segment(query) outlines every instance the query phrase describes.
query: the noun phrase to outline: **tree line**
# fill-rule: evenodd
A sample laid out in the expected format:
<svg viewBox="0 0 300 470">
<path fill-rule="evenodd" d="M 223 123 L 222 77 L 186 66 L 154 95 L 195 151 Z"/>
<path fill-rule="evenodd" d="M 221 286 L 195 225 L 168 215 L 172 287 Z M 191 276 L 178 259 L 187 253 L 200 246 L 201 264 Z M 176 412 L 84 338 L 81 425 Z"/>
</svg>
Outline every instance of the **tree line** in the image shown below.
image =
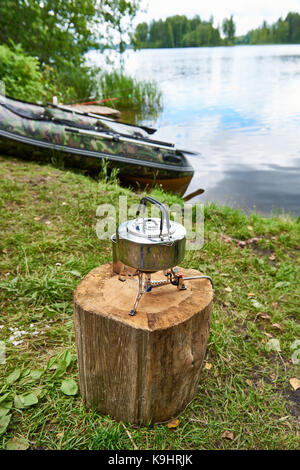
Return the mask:
<svg viewBox="0 0 300 470">
<path fill-rule="evenodd" d="M 208 46 L 216 46 L 221 45 L 223 41 L 219 29 L 213 26 L 213 16 L 207 21 L 202 21 L 198 14 L 189 20 L 185 15 L 176 15 L 163 20 L 153 20 L 149 25 L 145 22 L 138 24 L 136 28 L 136 40 L 140 47 L 145 48 L 162 48 Z M 230 22 L 234 30 L 234 25 L 232 17 L 224 22 L 227 38 L 232 37 L 230 27 L 228 37 L 228 22 Z"/>
<path fill-rule="evenodd" d="M 244 44 L 295 44 L 300 43 L 300 14 L 291 12 L 289 12 L 285 19 L 280 18 L 273 24 L 269 25 L 264 21 L 261 27 L 252 30 L 242 37 L 237 39 L 237 43 Z"/>
<path fill-rule="evenodd" d="M 228 18 L 224 19 L 221 26 L 213 26 L 214 19 L 212 17 L 207 21 L 202 20 L 199 15 L 194 16 L 191 20 L 184 15 L 177 15 L 166 18 L 166 20 L 152 20 L 149 25 L 145 22 L 138 24 L 135 31 L 135 42 L 142 48 L 163 48 L 186 47 L 211 46 L 242 44 L 253 44 L 300 43 L 300 14 L 289 12 L 285 19 L 279 18 L 279 20 L 270 26 L 264 21 L 261 27 L 250 31 L 246 35 L 235 37 L 236 26 L 232 15 Z"/>
</svg>

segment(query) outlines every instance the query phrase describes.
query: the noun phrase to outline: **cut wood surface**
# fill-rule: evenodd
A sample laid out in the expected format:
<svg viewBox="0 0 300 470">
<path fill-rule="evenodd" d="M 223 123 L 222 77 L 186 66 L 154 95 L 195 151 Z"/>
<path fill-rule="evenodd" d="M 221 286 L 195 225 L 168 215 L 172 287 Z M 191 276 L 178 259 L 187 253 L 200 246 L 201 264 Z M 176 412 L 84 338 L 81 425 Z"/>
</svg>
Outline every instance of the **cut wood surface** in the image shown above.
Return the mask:
<svg viewBox="0 0 300 470">
<path fill-rule="evenodd" d="M 187 290 L 180 291 L 172 285 L 155 288 L 149 293 L 143 295 L 139 303 L 136 315 L 130 317 L 129 312 L 133 305 L 138 286 L 137 277 L 128 278 L 125 282 L 119 281 L 118 276 L 112 272 L 112 265 L 110 263 L 94 269 L 83 279 L 75 291 L 74 320 L 79 367 L 80 385 L 81 394 L 88 406 L 94 405 L 103 413 L 119 420 L 142 424 L 165 421 L 177 415 L 193 398 L 197 389 L 208 337 L 213 294 L 210 282 L 205 279 L 186 281 Z M 195 270 L 180 269 L 184 276 L 202 274 Z M 164 279 L 163 271 L 153 274 L 152 279 Z"/>
</svg>

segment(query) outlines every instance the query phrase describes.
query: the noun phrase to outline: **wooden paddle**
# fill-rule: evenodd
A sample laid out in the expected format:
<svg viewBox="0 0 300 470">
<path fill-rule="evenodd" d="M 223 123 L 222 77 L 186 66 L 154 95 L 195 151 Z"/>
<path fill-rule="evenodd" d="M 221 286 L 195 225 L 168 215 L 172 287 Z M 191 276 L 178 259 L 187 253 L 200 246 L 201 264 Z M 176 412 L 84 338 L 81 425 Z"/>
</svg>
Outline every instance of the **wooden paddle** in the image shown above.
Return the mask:
<svg viewBox="0 0 300 470">
<path fill-rule="evenodd" d="M 199 195 L 205 192 L 205 190 L 201 188 L 199 188 L 199 189 L 191 193 L 184 197 L 183 198 L 184 201 L 186 202 L 198 195 Z"/>
</svg>

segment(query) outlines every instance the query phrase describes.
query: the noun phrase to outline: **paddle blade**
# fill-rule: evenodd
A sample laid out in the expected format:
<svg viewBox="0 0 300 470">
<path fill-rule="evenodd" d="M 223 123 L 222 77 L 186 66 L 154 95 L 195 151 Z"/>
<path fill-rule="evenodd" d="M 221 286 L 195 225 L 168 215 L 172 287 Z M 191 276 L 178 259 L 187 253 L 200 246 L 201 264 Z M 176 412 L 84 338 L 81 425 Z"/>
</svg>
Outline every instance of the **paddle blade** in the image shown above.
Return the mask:
<svg viewBox="0 0 300 470">
<path fill-rule="evenodd" d="M 183 199 L 185 202 L 188 201 L 193 198 L 200 194 L 204 193 L 205 190 L 201 188 L 199 188 L 199 189 L 191 193 L 184 197 L 183 198 Z"/>
<path fill-rule="evenodd" d="M 191 150 L 176 149 L 180 152 L 185 153 L 183 154 L 194 155 L 201 155 L 200 152 L 190 151 Z"/>
</svg>

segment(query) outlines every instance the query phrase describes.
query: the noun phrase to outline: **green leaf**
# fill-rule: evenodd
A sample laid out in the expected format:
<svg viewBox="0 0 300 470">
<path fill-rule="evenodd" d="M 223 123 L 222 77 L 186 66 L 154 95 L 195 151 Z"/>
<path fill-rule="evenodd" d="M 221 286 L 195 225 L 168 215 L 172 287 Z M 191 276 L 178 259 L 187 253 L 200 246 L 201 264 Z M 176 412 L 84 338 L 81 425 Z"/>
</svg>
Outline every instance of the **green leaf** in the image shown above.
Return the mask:
<svg viewBox="0 0 300 470">
<path fill-rule="evenodd" d="M 30 373 L 31 378 L 34 380 L 39 380 L 42 375 L 43 375 L 44 371 L 42 370 L 32 370 Z"/>
<path fill-rule="evenodd" d="M 30 374 L 30 369 L 28 368 L 26 369 L 24 369 L 21 374 L 22 379 L 23 378 Z"/>
<path fill-rule="evenodd" d="M 14 400 L 14 404 L 15 408 L 20 409 L 24 408 L 25 407 L 24 405 L 24 401 L 22 397 L 23 396 L 15 395 Z"/>
<path fill-rule="evenodd" d="M 55 356 L 51 358 L 48 362 L 45 370 L 48 370 L 55 369 L 58 367 L 55 364 L 57 360 L 57 356 Z"/>
<path fill-rule="evenodd" d="M 264 309 L 264 306 L 259 302 L 255 299 L 251 299 L 250 301 L 253 306 L 257 309 L 259 310 Z"/>
<path fill-rule="evenodd" d="M 70 351 L 68 350 L 66 351 L 65 351 L 62 357 L 62 361 L 64 361 L 66 363 L 67 367 L 69 366 L 72 360 L 72 356 Z"/>
<path fill-rule="evenodd" d="M 295 349 L 299 347 L 300 347 L 300 340 L 296 340 L 291 344 L 290 348 L 293 349 Z"/>
<path fill-rule="evenodd" d="M 4 434 L 9 424 L 12 415 L 10 414 L 11 415 L 2 416 L 4 417 L 0 418 L 0 435 Z"/>
<path fill-rule="evenodd" d="M 0 407 L 0 419 L 3 416 L 7 415 L 10 410 L 12 406 L 12 400 L 5 400 L 7 401 L 2 401 Z"/>
<path fill-rule="evenodd" d="M 292 363 L 296 365 L 300 364 L 300 349 L 296 350 L 295 350 L 292 355 L 291 359 Z"/>
<path fill-rule="evenodd" d="M 38 403 L 38 399 L 35 393 L 33 392 L 22 396 L 23 398 L 25 407 L 28 407 Z"/>
<path fill-rule="evenodd" d="M 54 372 L 53 377 L 60 377 L 65 374 L 65 373 L 67 369 L 67 363 L 64 361 L 60 361 L 57 366 L 55 373 Z"/>
<path fill-rule="evenodd" d="M 67 395 L 76 395 L 78 391 L 78 387 L 76 382 L 72 379 L 67 379 L 62 382 L 61 389 L 62 392 Z"/>
<path fill-rule="evenodd" d="M 25 450 L 29 448 L 29 444 L 27 440 L 23 437 L 15 437 L 11 439 L 10 439 L 7 444 L 6 447 L 7 450 Z"/>
<path fill-rule="evenodd" d="M 278 339 L 274 338 L 273 338 L 269 340 L 266 345 L 266 349 L 269 351 L 273 350 L 274 351 L 280 352 L 281 350 L 280 343 Z"/>
<path fill-rule="evenodd" d="M 277 283 L 276 282 L 275 288 L 288 287 L 290 284 L 290 282 L 286 281 L 282 281 Z"/>
<path fill-rule="evenodd" d="M 38 403 L 38 401 L 37 394 L 34 392 L 32 392 L 27 394 L 21 395 L 16 395 L 14 398 L 14 403 L 16 408 L 21 409 L 27 407 L 29 407 Z"/>
<path fill-rule="evenodd" d="M 10 394 L 10 392 L 8 392 L 6 393 L 0 397 L 0 405 L 4 400 L 5 402 L 7 398 Z"/>
<path fill-rule="evenodd" d="M 68 272 L 76 277 L 80 277 L 79 278 L 81 277 L 81 273 L 79 271 L 73 270 Z"/>
<path fill-rule="evenodd" d="M 15 369 L 6 379 L 6 383 L 9 385 L 13 384 L 14 382 L 18 380 L 21 374 L 21 370 L 19 369 Z"/>
</svg>

